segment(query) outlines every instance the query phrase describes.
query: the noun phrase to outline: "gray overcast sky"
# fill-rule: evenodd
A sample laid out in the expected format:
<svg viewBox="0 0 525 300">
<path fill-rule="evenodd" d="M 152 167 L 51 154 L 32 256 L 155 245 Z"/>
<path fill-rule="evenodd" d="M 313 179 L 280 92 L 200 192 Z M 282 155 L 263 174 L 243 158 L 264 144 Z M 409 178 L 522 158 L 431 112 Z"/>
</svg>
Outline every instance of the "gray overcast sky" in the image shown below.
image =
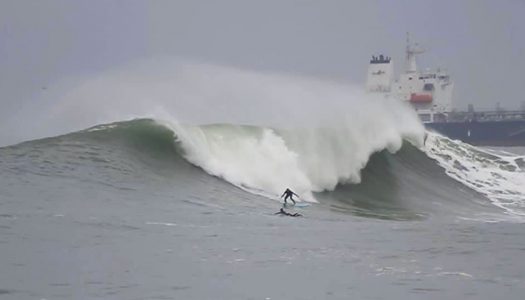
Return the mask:
<svg viewBox="0 0 525 300">
<path fill-rule="evenodd" d="M 281 72 L 327 78 L 363 85 L 370 55 L 382 52 L 395 58 L 397 73 L 402 69 L 406 31 L 411 32 L 413 38 L 430 51 L 419 59 L 420 67 L 443 67 L 449 70 L 456 84 L 455 95 L 456 108 L 465 108 L 468 103 L 473 103 L 479 108 L 493 108 L 498 101 L 506 108 L 518 108 L 524 98 L 525 44 L 525 2 L 520 0 L 488 1 L 433 1 L 411 0 L 391 1 L 387 0 L 365 1 L 256 1 L 240 0 L 210 1 L 58 0 L 0 0 L 0 118 L 24 118 L 19 112 L 39 101 L 43 86 L 49 87 L 68 78 L 88 76 L 105 72 L 138 60 L 171 56 L 217 64 L 241 67 L 245 69 Z"/>
</svg>

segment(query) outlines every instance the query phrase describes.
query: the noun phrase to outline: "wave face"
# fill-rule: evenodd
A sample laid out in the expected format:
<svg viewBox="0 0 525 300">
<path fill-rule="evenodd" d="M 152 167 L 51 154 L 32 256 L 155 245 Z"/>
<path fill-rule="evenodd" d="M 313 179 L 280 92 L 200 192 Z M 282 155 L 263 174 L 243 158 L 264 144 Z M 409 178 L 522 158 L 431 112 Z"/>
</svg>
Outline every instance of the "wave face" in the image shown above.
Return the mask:
<svg viewBox="0 0 525 300">
<path fill-rule="evenodd" d="M 244 198 L 235 187 L 274 199 L 287 187 L 294 189 L 306 201 L 319 202 L 318 206 L 334 211 L 388 219 L 415 219 L 438 215 L 450 215 L 487 220 L 501 219 L 508 216 L 520 219 L 523 214 L 523 191 L 518 183 L 523 177 L 524 157 L 511 157 L 488 152 L 430 133 L 424 147 L 421 143 L 419 133 L 392 126 L 390 130 L 382 131 L 378 128 L 350 127 L 282 130 L 263 127 L 222 124 L 198 126 L 188 126 L 149 119 L 139 119 L 96 126 L 82 131 L 47 139 L 32 141 L 0 149 L 1 156 L 0 167 L 5 178 L 25 175 L 66 178 L 70 180 L 86 182 L 119 190 L 141 191 L 146 186 L 165 184 L 167 188 L 191 198 L 207 189 L 215 195 L 219 194 L 226 198 Z"/>
</svg>

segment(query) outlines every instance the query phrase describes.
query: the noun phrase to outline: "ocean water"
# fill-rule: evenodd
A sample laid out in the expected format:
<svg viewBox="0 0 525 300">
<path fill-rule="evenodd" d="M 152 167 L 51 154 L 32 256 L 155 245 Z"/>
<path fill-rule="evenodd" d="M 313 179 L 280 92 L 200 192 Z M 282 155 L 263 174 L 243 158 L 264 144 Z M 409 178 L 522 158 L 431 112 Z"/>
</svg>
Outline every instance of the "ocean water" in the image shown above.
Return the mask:
<svg viewBox="0 0 525 300">
<path fill-rule="evenodd" d="M 0 148 L 0 299 L 496 299 L 522 299 L 525 292 L 525 158 L 520 149 L 485 149 L 473 147 L 428 131 L 424 143 L 422 132 L 402 128 L 330 127 L 311 129 L 285 129 L 227 124 L 190 126 L 150 119 L 136 119 L 97 126 L 73 133 Z M 304 215 L 297 218 L 275 215 L 281 206 L 279 195 L 287 187 L 292 187 L 309 206 L 285 209 Z"/>
</svg>

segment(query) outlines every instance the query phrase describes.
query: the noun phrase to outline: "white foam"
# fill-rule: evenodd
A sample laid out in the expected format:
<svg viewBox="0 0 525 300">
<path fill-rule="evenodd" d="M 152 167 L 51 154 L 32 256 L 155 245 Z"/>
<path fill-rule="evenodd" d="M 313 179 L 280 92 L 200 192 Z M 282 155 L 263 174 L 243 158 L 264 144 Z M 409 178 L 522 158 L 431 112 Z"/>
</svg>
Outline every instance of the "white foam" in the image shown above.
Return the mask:
<svg viewBox="0 0 525 300">
<path fill-rule="evenodd" d="M 454 276 L 458 276 L 470 278 L 473 278 L 474 276 L 468 273 L 462 272 L 441 272 L 436 275 L 441 276 L 450 276 L 450 275 Z"/>
<path fill-rule="evenodd" d="M 99 125 L 92 127 L 88 129 L 87 128 L 87 132 L 92 132 L 106 130 L 114 128 L 118 125 L 116 124 L 102 124 L 104 125 Z"/>
<path fill-rule="evenodd" d="M 433 158 L 445 169 L 447 174 L 454 179 L 475 190 L 486 196 L 495 205 L 503 209 L 510 216 L 518 217 L 520 220 L 525 221 L 525 176 L 525 170 L 521 169 L 516 160 L 525 158 L 524 156 L 519 156 L 508 153 L 482 149 L 459 141 L 452 140 L 433 132 L 429 132 L 426 144 L 423 149 L 429 157 Z"/>
<path fill-rule="evenodd" d="M 146 222 L 147 225 L 155 225 L 172 226 L 176 226 L 178 225 L 174 223 L 164 222 Z"/>
<path fill-rule="evenodd" d="M 411 112 L 404 107 L 384 99 L 368 100 L 377 102 L 373 104 L 374 110 L 355 110 L 344 119 L 322 128 L 278 131 L 268 128 L 227 125 L 205 126 L 182 126 L 176 122 L 161 122 L 173 129 L 185 152 L 185 159 L 202 168 L 210 174 L 223 178 L 233 184 L 253 193 L 276 199 L 285 188 L 289 187 L 301 195 L 301 199 L 310 202 L 316 202 L 312 192 L 334 189 L 340 183 L 360 183 L 360 173 L 373 153 L 385 149 L 394 152 L 400 149 L 404 138 L 412 139 L 415 143 L 422 141 L 423 129 Z"/>
</svg>

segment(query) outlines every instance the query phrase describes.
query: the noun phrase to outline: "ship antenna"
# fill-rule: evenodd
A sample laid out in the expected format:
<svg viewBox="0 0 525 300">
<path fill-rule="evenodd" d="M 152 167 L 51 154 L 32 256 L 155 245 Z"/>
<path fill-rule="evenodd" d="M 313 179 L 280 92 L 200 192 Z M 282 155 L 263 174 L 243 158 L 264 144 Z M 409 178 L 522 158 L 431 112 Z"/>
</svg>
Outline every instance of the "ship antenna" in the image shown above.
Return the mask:
<svg viewBox="0 0 525 300">
<path fill-rule="evenodd" d="M 407 63 L 409 59 L 410 45 L 410 40 L 409 33 L 407 30 L 406 35 L 406 59 Z"/>
</svg>

